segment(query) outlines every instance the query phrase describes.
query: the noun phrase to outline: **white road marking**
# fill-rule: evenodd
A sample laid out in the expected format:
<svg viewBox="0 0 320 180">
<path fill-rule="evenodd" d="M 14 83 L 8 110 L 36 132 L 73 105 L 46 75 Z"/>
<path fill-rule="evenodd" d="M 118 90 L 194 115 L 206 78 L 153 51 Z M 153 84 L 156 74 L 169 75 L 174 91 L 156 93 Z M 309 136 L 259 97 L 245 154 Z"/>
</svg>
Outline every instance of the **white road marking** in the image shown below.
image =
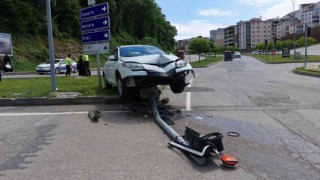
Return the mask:
<svg viewBox="0 0 320 180">
<path fill-rule="evenodd" d="M 187 92 L 186 95 L 186 111 L 191 111 L 191 92 Z M 189 82 L 189 85 L 186 87 L 191 87 L 192 85 L 192 83 L 194 79 L 193 77 Z M 199 74 L 194 75 L 196 76 Z"/>
<path fill-rule="evenodd" d="M 80 112 L 52 112 L 36 113 L 31 112 L 29 113 L 0 113 L 0 117 L 17 116 L 37 116 L 54 115 L 69 115 L 84 114 L 88 114 L 89 111 L 84 111 Z M 128 113 L 132 111 L 99 111 L 103 114 L 108 113 Z"/>
</svg>

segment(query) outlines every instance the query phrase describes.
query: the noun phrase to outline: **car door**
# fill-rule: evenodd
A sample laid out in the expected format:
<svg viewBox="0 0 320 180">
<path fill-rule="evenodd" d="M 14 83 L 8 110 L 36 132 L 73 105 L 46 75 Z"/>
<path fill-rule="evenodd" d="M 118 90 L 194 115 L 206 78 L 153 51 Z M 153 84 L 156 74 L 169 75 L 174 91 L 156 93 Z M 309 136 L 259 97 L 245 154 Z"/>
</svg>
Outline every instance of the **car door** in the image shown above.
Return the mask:
<svg viewBox="0 0 320 180">
<path fill-rule="evenodd" d="M 62 62 L 61 60 L 59 64 L 60 72 L 66 72 L 66 64 L 65 60 L 62 60 Z"/>
<path fill-rule="evenodd" d="M 113 51 L 112 55 L 111 55 L 106 63 L 106 74 L 108 82 L 112 84 L 116 84 L 116 64 L 118 60 L 119 55 L 118 48 L 117 48 Z"/>
</svg>

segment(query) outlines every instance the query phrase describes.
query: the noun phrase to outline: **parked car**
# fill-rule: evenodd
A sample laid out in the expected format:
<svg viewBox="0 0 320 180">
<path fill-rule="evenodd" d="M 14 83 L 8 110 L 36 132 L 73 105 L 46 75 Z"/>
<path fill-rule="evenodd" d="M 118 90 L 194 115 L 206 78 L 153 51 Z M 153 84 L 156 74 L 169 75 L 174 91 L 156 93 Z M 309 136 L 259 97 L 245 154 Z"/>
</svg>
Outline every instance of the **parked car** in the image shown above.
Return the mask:
<svg viewBox="0 0 320 180">
<path fill-rule="evenodd" d="M 179 93 L 183 92 L 186 85 L 186 75 L 191 72 L 193 75 L 193 70 L 190 64 L 185 62 L 185 61 L 174 55 L 166 53 L 160 49 L 154 46 L 144 45 L 131 45 L 127 46 L 120 46 L 116 48 L 106 62 L 103 70 L 104 88 L 117 87 L 120 97 L 126 97 L 143 89 L 154 87 L 158 85 L 169 85 L 173 93 Z"/>
<path fill-rule="evenodd" d="M 65 73 L 66 71 L 66 64 L 64 59 L 54 59 L 55 68 L 54 66 L 55 75 L 56 74 Z M 36 67 L 36 72 L 40 74 L 49 73 L 51 72 L 50 65 L 50 61 L 48 61 L 48 62 L 40 64 Z M 71 66 L 72 72 L 77 73 L 78 71 L 77 67 L 77 63 L 72 60 L 72 68 Z"/>
<path fill-rule="evenodd" d="M 260 50 L 256 50 L 258 51 L 254 51 L 250 54 L 262 54 L 262 51 Z"/>
<path fill-rule="evenodd" d="M 233 52 L 231 51 L 224 51 L 224 61 L 232 61 L 233 59 Z"/>
<path fill-rule="evenodd" d="M 235 52 L 234 53 L 234 58 L 241 58 L 241 53 L 237 51 Z"/>
</svg>

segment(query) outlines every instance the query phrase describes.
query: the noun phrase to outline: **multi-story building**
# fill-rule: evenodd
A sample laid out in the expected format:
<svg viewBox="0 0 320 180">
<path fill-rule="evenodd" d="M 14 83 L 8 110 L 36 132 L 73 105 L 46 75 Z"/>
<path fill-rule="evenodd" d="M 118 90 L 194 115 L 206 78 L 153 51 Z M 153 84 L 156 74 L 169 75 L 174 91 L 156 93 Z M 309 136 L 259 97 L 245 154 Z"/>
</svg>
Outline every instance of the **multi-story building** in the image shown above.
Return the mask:
<svg viewBox="0 0 320 180">
<path fill-rule="evenodd" d="M 264 21 L 260 18 L 254 18 L 248 21 L 242 21 L 238 22 L 236 26 L 230 26 L 224 29 L 219 31 L 215 30 L 211 31 L 211 38 L 215 40 L 216 46 L 218 43 L 223 41 L 223 45 L 225 48 L 232 47 L 237 47 L 243 50 L 255 49 L 256 45 L 266 42 L 264 41 L 269 39 L 269 43 L 273 38 L 281 39 L 291 34 L 298 33 L 303 33 L 305 30 L 305 26 L 314 27 L 320 26 L 320 1 L 316 3 L 301 4 L 299 10 L 288 14 L 282 18 L 270 19 Z"/>
<path fill-rule="evenodd" d="M 242 50 L 250 50 L 251 48 L 251 25 L 250 21 L 241 21 L 237 23 L 238 35 L 238 48 L 240 48 Z"/>
<path fill-rule="evenodd" d="M 216 37 L 218 30 L 211 30 L 210 33 L 210 39 L 213 39 L 213 41 Z"/>
<path fill-rule="evenodd" d="M 298 17 L 299 20 L 304 24 L 309 26 L 310 27 L 314 27 L 319 26 L 319 22 L 320 8 L 320 2 L 316 3 L 301 4 L 299 9 L 297 13 Z"/>
<path fill-rule="evenodd" d="M 216 30 L 211 30 L 210 33 L 210 39 L 213 40 L 215 45 L 220 47 L 224 47 L 224 29 L 222 28 L 220 28 Z"/>
<path fill-rule="evenodd" d="M 293 34 L 294 30 L 293 32 L 293 22 L 291 21 L 287 21 L 281 20 L 279 21 L 278 21 L 276 29 L 277 33 L 276 34 L 276 38 L 280 40 L 284 37 L 290 34 Z"/>
<path fill-rule="evenodd" d="M 236 38 L 237 31 L 237 27 L 235 26 L 230 26 L 224 29 L 224 47 L 226 48 L 233 47 L 237 47 Z"/>
<path fill-rule="evenodd" d="M 239 47 L 242 50 L 247 50 L 254 49 L 258 43 L 259 44 L 264 43 L 265 40 L 271 40 L 273 36 L 274 38 L 276 35 L 276 29 L 275 22 L 278 20 L 274 19 L 271 19 L 263 22 L 261 18 L 254 18 L 248 21 L 241 21 L 237 23 Z"/>
</svg>

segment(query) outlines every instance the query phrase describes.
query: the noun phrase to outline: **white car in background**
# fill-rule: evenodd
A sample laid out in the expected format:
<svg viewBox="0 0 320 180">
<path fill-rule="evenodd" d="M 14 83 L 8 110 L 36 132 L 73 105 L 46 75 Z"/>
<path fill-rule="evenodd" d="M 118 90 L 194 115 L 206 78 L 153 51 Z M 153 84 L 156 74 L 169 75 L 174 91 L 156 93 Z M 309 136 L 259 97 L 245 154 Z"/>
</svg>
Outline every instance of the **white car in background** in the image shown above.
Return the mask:
<svg viewBox="0 0 320 180">
<path fill-rule="evenodd" d="M 55 68 L 54 69 L 55 74 L 65 73 L 66 71 L 66 64 L 64 59 L 54 59 Z M 50 65 L 50 61 L 48 61 L 48 62 L 40 64 L 36 67 L 36 72 L 40 74 L 49 73 L 51 72 Z M 77 67 L 77 63 L 72 60 L 72 68 L 71 66 L 72 72 L 77 73 L 78 71 Z"/>
<path fill-rule="evenodd" d="M 140 92 L 140 90 L 155 87 L 158 85 L 169 85 L 173 93 L 182 93 L 187 84 L 185 81 L 186 79 L 186 75 L 193 72 L 191 65 L 178 57 L 174 55 L 166 53 L 160 49 L 154 46 L 144 45 L 130 45 L 128 46 L 121 46 L 116 48 L 108 59 L 104 66 L 103 75 L 105 88 L 116 87 L 121 98 L 126 97 L 135 93 Z"/>
</svg>

